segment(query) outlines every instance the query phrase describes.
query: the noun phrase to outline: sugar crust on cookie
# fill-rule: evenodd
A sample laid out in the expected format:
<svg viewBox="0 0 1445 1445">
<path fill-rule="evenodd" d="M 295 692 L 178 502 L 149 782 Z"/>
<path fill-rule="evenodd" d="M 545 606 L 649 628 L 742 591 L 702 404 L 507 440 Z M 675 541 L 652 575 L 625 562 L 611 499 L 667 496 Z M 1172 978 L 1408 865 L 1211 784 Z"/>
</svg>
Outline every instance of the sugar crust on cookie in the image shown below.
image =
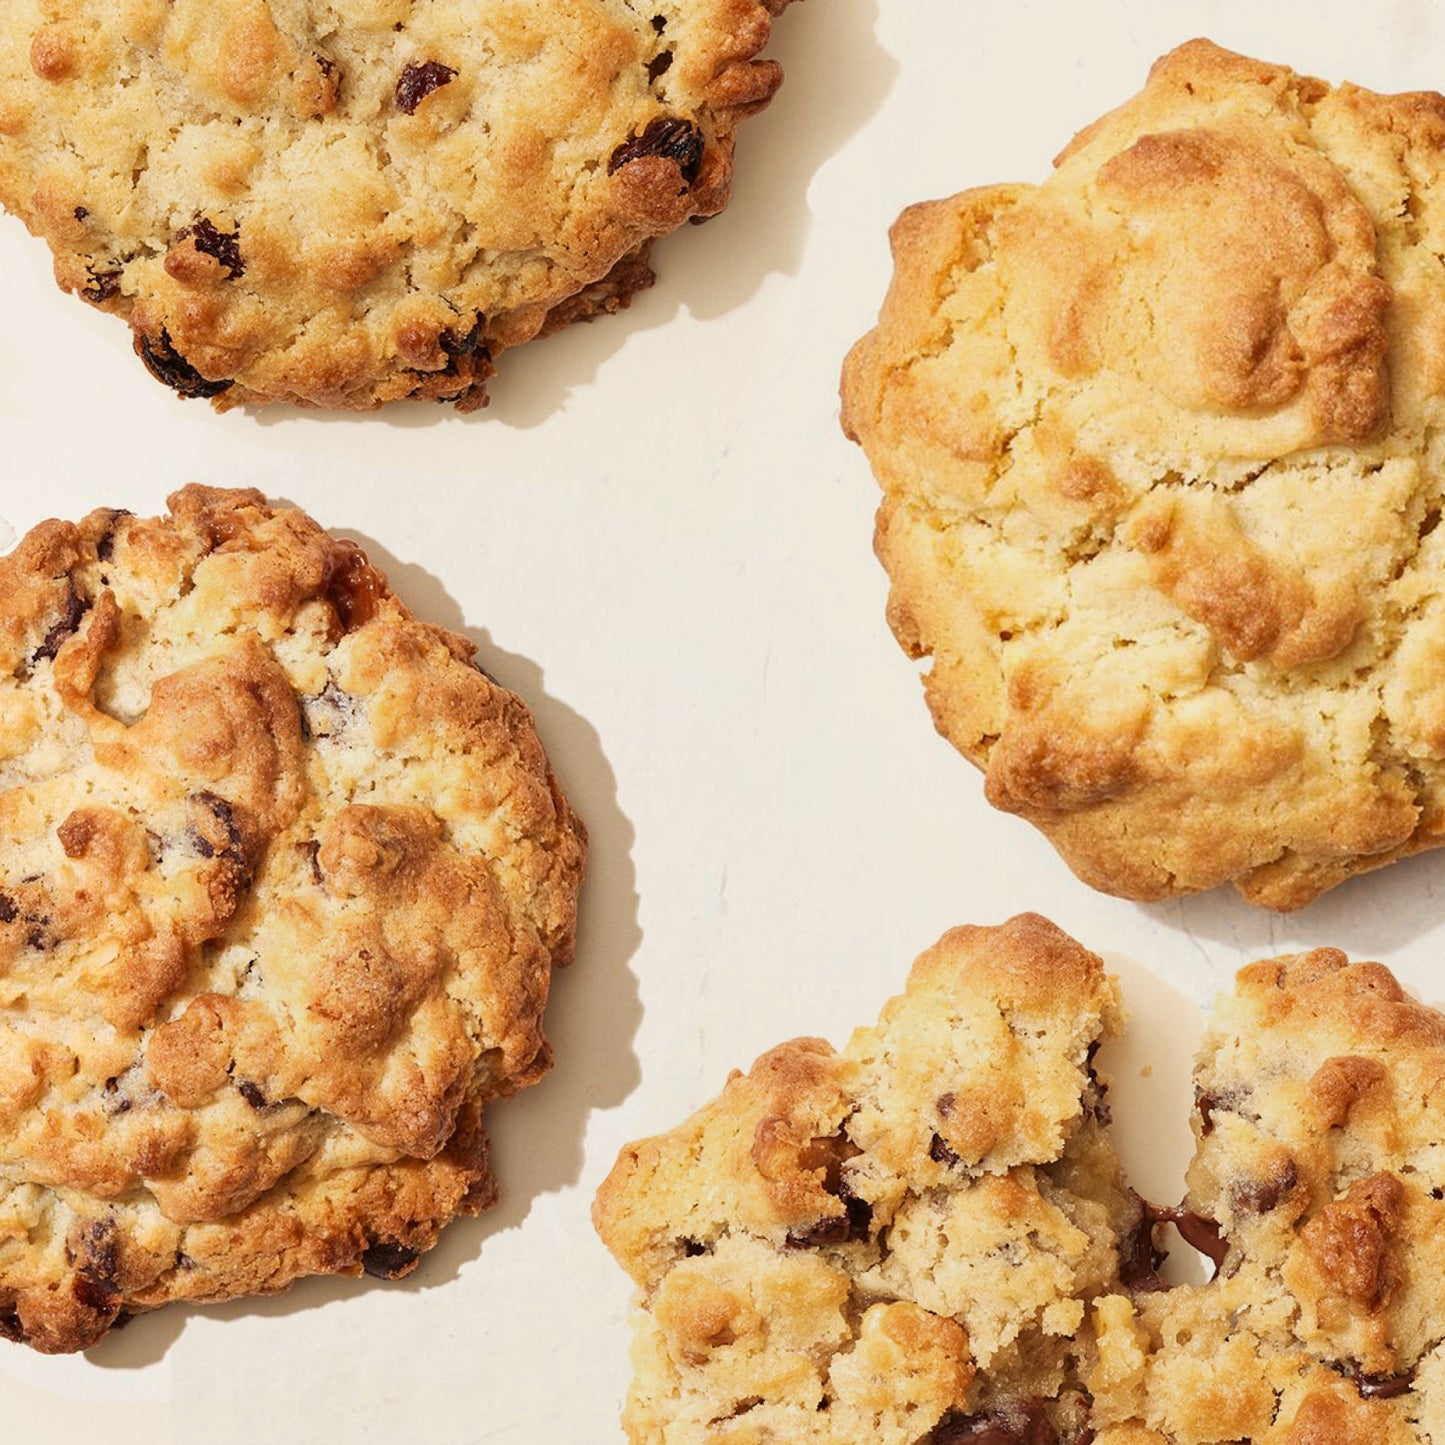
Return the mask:
<svg viewBox="0 0 1445 1445">
<path fill-rule="evenodd" d="M 137 351 L 153 373 L 185 396 L 210 398 L 217 408 L 272 401 L 354 410 L 409 396 L 480 407 L 500 352 L 573 321 L 616 310 L 653 279 L 647 257 L 652 240 L 726 205 L 737 124 L 767 103 L 782 78 L 778 64 L 757 57 L 787 0 L 484 0 L 356 0 L 341 9 L 320 0 L 8 0 L 0 27 L 0 201 L 52 246 L 58 284 L 131 323 Z"/>
<path fill-rule="evenodd" d="M 298 509 L 268 505 L 260 493 L 190 487 L 171 497 L 169 517 L 145 519 L 110 510 L 36 526 L 0 564 L 0 1335 L 52 1352 L 89 1347 L 120 1317 L 176 1300 L 207 1301 L 281 1289 L 305 1273 L 404 1275 L 453 1215 L 478 1212 L 494 1199 L 482 1107 L 538 1079 L 551 1062 L 541 1024 L 552 968 L 571 956 L 585 833 L 558 790 L 524 704 L 475 667 L 469 640 L 412 618 L 356 544 L 331 537 Z"/>
<path fill-rule="evenodd" d="M 908 209 L 892 231 L 896 272 L 877 327 L 852 350 L 843 376 L 843 425 L 865 448 L 884 492 L 874 541 L 891 580 L 889 623 L 910 657 L 931 659 L 924 686 L 937 727 L 984 772 L 989 801 L 1040 826 L 1085 882 L 1127 897 L 1152 900 L 1232 881 L 1251 902 L 1293 909 L 1350 876 L 1445 840 L 1444 535 L 1440 530 L 1445 392 L 1445 98 L 1336 87 L 1196 41 L 1164 57 L 1139 95 L 1077 136 L 1043 185 L 998 185 Z"/>
</svg>

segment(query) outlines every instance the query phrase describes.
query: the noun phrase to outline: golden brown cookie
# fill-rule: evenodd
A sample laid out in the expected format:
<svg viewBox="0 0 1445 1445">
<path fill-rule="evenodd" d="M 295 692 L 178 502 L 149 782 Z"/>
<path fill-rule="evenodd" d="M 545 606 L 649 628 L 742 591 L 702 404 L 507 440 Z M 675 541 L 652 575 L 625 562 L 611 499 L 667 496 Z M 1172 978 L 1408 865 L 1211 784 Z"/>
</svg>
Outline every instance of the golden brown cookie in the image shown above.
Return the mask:
<svg viewBox="0 0 1445 1445">
<path fill-rule="evenodd" d="M 1045 184 L 991 187 L 909 209 L 893 230 L 896 273 L 877 328 L 856 346 L 843 372 L 844 427 L 864 445 L 883 489 L 875 546 L 891 577 L 890 624 L 909 655 L 933 659 L 925 687 L 937 727 L 985 773 L 989 801 L 1040 826 L 1085 882 L 1128 897 L 1151 900 L 1232 881 L 1251 902 L 1293 909 L 1351 875 L 1445 840 L 1445 619 L 1440 428 L 1445 412 L 1445 99 L 1331 86 L 1194 41 L 1158 62 L 1141 94 L 1076 137 Z"/>
<path fill-rule="evenodd" d="M 817 1039 L 782 1044 L 676 1130 L 624 1148 L 593 1209 L 598 1232 L 637 1284 L 633 1383 L 623 1421 L 633 1445 L 1344 1445 L 1428 1445 L 1445 1435 L 1445 1277 L 1435 1253 L 1445 1228 L 1445 1016 L 1409 999 L 1386 969 L 1325 950 L 1251 965 L 1217 1006 L 1197 1069 L 1196 1153 L 1184 1202 L 1169 1209 L 1145 1204 L 1125 1183 L 1111 1144 L 1107 1084 L 1095 1069 L 1095 1048 L 1119 1023 L 1116 994 L 1098 959 L 1042 919 L 1025 915 L 997 929 L 955 929 L 916 963 L 905 992 L 839 1053 Z M 1215 1279 L 1170 1288 L 1159 1275 L 1167 1224 L 1215 1264 Z"/>
<path fill-rule="evenodd" d="M 281 1289 L 306 1273 L 405 1275 L 453 1215 L 483 1210 L 494 1196 L 482 1108 L 539 1078 L 551 1063 L 541 1024 L 552 968 L 571 957 L 585 835 L 557 788 L 524 704 L 477 669 L 468 640 L 412 618 L 355 543 L 333 539 L 297 509 L 268 506 L 260 493 L 188 487 L 171 498 L 169 517 L 145 520 L 110 510 L 36 526 L 0 564 L 0 1335 L 52 1352 L 87 1348 L 119 1317 L 175 1300 L 206 1301 Z"/>
<path fill-rule="evenodd" d="M 573 321 L 616 310 L 652 280 L 647 254 L 654 238 L 721 210 L 728 199 L 736 125 L 766 104 L 782 78 L 777 63 L 756 59 L 785 0 L 481 0 L 358 0 L 343 7 L 307 0 L 10 0 L 0 18 L 0 201 L 52 246 L 60 286 L 129 321 L 145 365 L 183 396 L 210 398 L 216 407 L 277 401 L 355 410 L 410 396 L 479 407 L 500 352 Z"/>
</svg>

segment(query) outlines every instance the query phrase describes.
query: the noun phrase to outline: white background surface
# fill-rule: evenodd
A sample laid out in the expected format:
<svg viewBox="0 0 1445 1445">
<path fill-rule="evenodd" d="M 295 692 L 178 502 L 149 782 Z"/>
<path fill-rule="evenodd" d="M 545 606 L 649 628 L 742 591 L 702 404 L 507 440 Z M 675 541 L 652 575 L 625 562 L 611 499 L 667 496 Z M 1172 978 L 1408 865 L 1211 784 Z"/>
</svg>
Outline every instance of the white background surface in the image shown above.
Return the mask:
<svg viewBox="0 0 1445 1445">
<path fill-rule="evenodd" d="M 1445 13 L 1431 0 L 1216 0 L 806 0 L 779 19 L 774 48 L 789 77 L 772 109 L 743 130 L 735 199 L 726 216 L 658 246 L 659 284 L 627 313 L 505 356 L 490 409 L 469 418 L 418 405 L 341 419 L 282 410 L 217 416 L 151 382 L 131 355 L 125 327 L 54 291 L 44 248 L 0 218 L 0 512 L 15 529 L 107 503 L 150 512 L 183 481 L 256 485 L 360 539 L 417 613 L 472 634 L 487 668 L 530 701 L 564 786 L 591 827 L 592 860 L 577 964 L 558 979 L 549 1021 L 559 1064 L 546 1082 L 490 1115 L 503 1202 L 484 1220 L 459 1222 L 407 1283 L 306 1282 L 281 1299 L 144 1317 L 83 1358 L 56 1360 L 0 1345 L 0 1440 L 111 1442 L 359 1442 L 534 1445 L 616 1441 L 626 1370 L 628 1284 L 591 1234 L 589 1200 L 623 1141 L 676 1123 L 765 1047 L 800 1032 L 842 1040 L 902 984 L 909 959 L 949 925 L 1038 909 L 1108 956 L 1123 972 L 1138 1027 L 1114 1071 L 1150 1102 L 1117 1103 L 1145 1192 L 1171 1196 L 1187 1149 L 1188 1057 L 1199 1024 L 1192 1011 L 1251 957 L 1326 943 L 1390 962 L 1424 996 L 1437 1000 L 1445 856 L 1426 857 L 1344 887 L 1291 919 L 1262 915 L 1226 894 L 1144 908 L 1091 894 L 1022 822 L 989 812 L 976 774 L 933 734 L 913 671 L 885 629 L 885 580 L 869 550 L 875 490 L 862 455 L 837 430 L 835 390 L 840 357 L 874 317 L 888 274 L 885 227 L 904 203 L 992 181 L 1039 179 L 1072 131 L 1138 88 L 1153 57 L 1196 33 L 1306 71 L 1386 89 L 1445 88 Z"/>
</svg>

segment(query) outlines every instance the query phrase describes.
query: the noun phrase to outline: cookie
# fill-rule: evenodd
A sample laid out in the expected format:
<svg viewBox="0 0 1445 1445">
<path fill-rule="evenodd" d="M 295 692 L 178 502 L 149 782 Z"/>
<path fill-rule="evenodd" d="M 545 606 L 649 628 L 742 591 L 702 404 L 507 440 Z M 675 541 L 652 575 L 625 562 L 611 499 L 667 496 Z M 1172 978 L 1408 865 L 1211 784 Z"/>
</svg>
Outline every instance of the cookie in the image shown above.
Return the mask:
<svg viewBox="0 0 1445 1445">
<path fill-rule="evenodd" d="M 489 1102 L 536 1081 L 551 1063 L 541 1024 L 552 969 L 571 957 L 585 834 L 557 788 L 524 704 L 479 671 L 468 640 L 412 618 L 356 544 L 332 538 L 298 509 L 268 505 L 260 493 L 189 486 L 171 497 L 169 517 L 145 520 L 111 509 L 35 527 L 0 564 L 0 1335 L 50 1353 L 89 1347 L 118 1319 L 176 1300 L 211 1301 L 278 1290 L 313 1273 L 406 1275 L 452 1216 L 480 1212 L 495 1196 L 481 1112 Z"/>
<path fill-rule="evenodd" d="M 1445 836 L 1444 537 L 1437 437 L 1445 394 L 1445 292 L 1437 257 L 1445 243 L 1445 99 L 1330 86 L 1198 41 L 1165 56 L 1139 96 L 1078 135 L 1044 184 L 997 186 L 910 208 L 892 231 L 896 270 L 878 325 L 848 356 L 842 383 L 844 429 L 864 446 L 883 490 L 875 547 L 890 576 L 889 622 L 905 651 L 932 661 L 924 685 L 936 725 L 984 774 L 988 801 L 1039 826 L 1086 883 L 1129 898 L 1153 900 L 1232 882 L 1250 902 L 1291 910 L 1352 875 L 1439 844 Z"/>
<path fill-rule="evenodd" d="M 996 929 L 956 929 L 915 963 L 906 991 L 839 1053 L 815 1039 L 775 1048 L 678 1129 L 624 1148 L 593 1209 L 598 1232 L 637 1285 L 633 1384 L 623 1422 L 633 1444 L 994 1445 L 1417 1445 L 1445 1431 L 1445 1303 L 1435 1245 L 1445 1226 L 1440 1080 L 1445 1077 L 1445 1017 L 1408 999 L 1387 970 L 1328 950 L 1251 965 L 1217 1007 L 1197 1070 L 1196 1152 L 1187 1199 L 1170 1209 L 1144 1203 L 1125 1181 L 1110 1139 L 1109 1089 L 1094 1052 L 1119 1027 L 1119 1000 L 1098 959 L 1044 920 L 1026 915 Z M 1169 1287 L 1160 1275 L 1167 1224 L 1214 1263 L 1209 1283 Z"/>
<path fill-rule="evenodd" d="M 366 0 L 342 8 L 313 0 L 12 0 L 0 25 L 0 201 L 52 246 L 59 285 L 131 323 L 137 352 L 153 374 L 185 397 L 208 397 L 217 408 L 273 402 L 359 410 L 409 396 L 480 407 L 499 353 L 571 322 L 618 309 L 653 279 L 647 257 L 653 239 L 722 210 L 729 193 L 736 126 L 768 101 L 782 78 L 777 63 L 756 58 L 786 0 L 662 0 L 637 8 L 620 0 Z"/>
<path fill-rule="evenodd" d="M 1011 1409 L 1016 1398 L 1058 1400 L 1059 1423 L 1083 1421 L 1084 1397 L 1065 1388 L 1070 1341 L 1084 1324 L 1086 1303 L 1115 1279 L 1116 1238 L 1138 1220 L 1101 1125 L 1102 1096 L 1090 1069 L 1094 1050 L 1116 1018 L 1116 996 L 1099 960 L 1041 918 L 1023 917 L 1000 929 L 956 929 L 915 963 L 906 991 L 839 1053 L 820 1040 L 800 1039 L 772 1050 L 679 1129 L 625 1149 L 595 1200 L 596 1228 L 639 1288 L 634 1355 L 636 1374 L 623 1423 L 632 1442 L 849 1445 L 950 1439 L 934 1431 Z"/>
</svg>

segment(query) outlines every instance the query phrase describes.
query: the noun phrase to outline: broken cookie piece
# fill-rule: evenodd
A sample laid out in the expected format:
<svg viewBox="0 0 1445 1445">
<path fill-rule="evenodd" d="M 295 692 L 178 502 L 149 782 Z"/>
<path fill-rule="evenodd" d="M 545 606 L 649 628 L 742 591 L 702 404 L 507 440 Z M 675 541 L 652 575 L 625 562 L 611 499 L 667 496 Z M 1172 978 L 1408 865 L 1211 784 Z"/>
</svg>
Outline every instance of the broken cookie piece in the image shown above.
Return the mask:
<svg viewBox="0 0 1445 1445">
<path fill-rule="evenodd" d="M 593 1206 L 598 1233 L 637 1285 L 633 1382 L 623 1421 L 633 1445 L 1153 1445 L 1431 1445 L 1445 1427 L 1445 1286 L 1433 1255 L 1445 1221 L 1445 1131 L 1438 1117 L 1445 1066 L 1445 1017 L 1408 999 L 1387 971 L 1328 950 L 1251 965 L 1217 1007 L 1198 1068 L 1197 1150 L 1185 1201 L 1165 1209 L 1138 1199 L 1115 1157 L 1095 1050 L 1120 1025 L 1119 999 L 1099 959 L 1042 919 L 1027 915 L 995 929 L 955 929 L 916 962 L 906 990 L 840 1052 L 815 1039 L 780 1045 L 675 1131 L 626 1147 Z M 1168 1224 L 1211 1262 L 1209 1283 L 1170 1287 L 1159 1273 Z"/>
</svg>

